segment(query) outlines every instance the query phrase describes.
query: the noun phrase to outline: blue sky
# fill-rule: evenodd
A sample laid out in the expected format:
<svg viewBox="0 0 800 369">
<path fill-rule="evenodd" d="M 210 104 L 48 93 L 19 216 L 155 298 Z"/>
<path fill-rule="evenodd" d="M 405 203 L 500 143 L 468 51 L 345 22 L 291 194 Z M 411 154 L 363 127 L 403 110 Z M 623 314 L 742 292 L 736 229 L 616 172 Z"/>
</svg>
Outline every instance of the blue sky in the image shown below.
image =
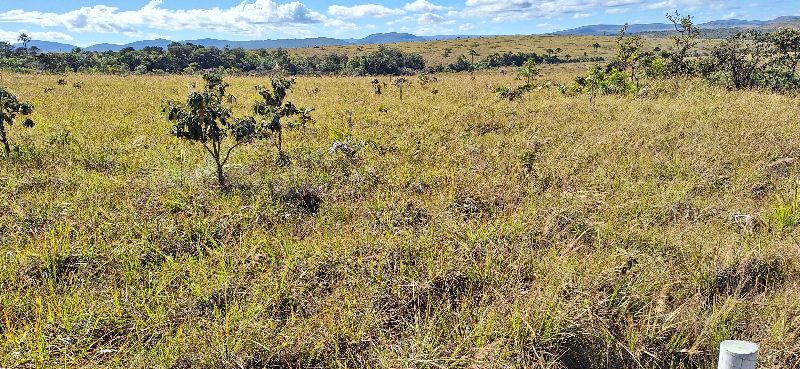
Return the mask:
<svg viewBox="0 0 800 369">
<path fill-rule="evenodd" d="M 16 1 L 1 0 L 0 5 L 0 40 L 12 41 L 21 32 L 26 32 L 35 39 L 62 42 L 85 46 L 100 42 L 125 43 L 143 39 L 166 38 L 173 40 L 197 39 L 206 37 L 235 40 L 314 37 L 319 36 L 342 38 L 359 37 L 378 32 L 408 32 L 420 35 L 449 34 L 525 34 L 544 33 L 583 25 L 603 23 L 610 24 L 665 22 L 665 12 L 677 10 L 694 15 L 698 22 L 730 18 L 766 20 L 785 15 L 800 15 L 800 0 L 468 0 L 298 0 L 294 1 L 276 0 L 76 0 L 69 1 L 37 0 Z"/>
</svg>

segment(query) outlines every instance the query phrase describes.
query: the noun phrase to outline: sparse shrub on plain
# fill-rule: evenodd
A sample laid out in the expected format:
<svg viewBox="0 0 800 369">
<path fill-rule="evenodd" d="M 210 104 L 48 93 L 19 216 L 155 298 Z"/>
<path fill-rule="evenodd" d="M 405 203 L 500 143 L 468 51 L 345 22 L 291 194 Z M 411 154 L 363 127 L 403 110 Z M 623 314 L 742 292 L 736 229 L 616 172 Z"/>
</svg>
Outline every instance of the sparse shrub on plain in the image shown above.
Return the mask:
<svg viewBox="0 0 800 369">
<path fill-rule="evenodd" d="M 274 139 L 275 144 L 278 151 L 278 156 L 276 162 L 279 166 L 286 166 L 291 163 L 290 158 L 283 152 L 283 131 L 284 127 L 283 118 L 298 115 L 302 126 L 311 121 L 310 113 L 311 109 L 299 108 L 289 101 L 285 101 L 287 95 L 295 81 L 291 79 L 279 76 L 271 78 L 271 91 L 261 86 L 255 86 L 262 99 L 254 104 L 253 109 L 254 113 L 260 118 L 257 130 L 263 134 L 270 132 Z"/>
<path fill-rule="evenodd" d="M 800 30 L 788 29 L 783 29 L 770 34 L 757 31 L 751 31 L 743 32 L 731 37 L 713 49 L 710 57 L 698 62 L 699 68 L 698 73 L 714 83 L 723 84 L 732 89 L 763 89 L 781 93 L 795 92 L 800 91 L 800 79 L 797 68 L 800 63 Z"/>
<path fill-rule="evenodd" d="M 675 51 L 669 54 L 669 63 L 664 63 L 670 75 L 681 77 L 689 74 L 690 70 L 688 59 L 691 50 L 697 46 L 700 33 L 699 29 L 694 24 L 692 15 L 682 16 L 676 11 L 674 14 L 667 14 L 667 18 L 673 25 L 678 35 L 673 36 L 673 40 L 675 47 Z M 655 67 L 661 67 L 661 63 L 657 63 Z"/>
<path fill-rule="evenodd" d="M 504 86 L 497 87 L 494 91 L 497 98 L 502 99 L 506 99 L 512 101 L 522 97 L 524 93 L 532 91 L 532 87 L 529 83 L 521 86 L 516 87 Z"/>
<path fill-rule="evenodd" d="M 617 54 L 615 59 L 611 64 L 612 70 L 615 68 L 621 71 L 625 72 L 629 71 L 629 75 L 638 90 L 639 87 L 639 73 L 642 68 L 642 63 L 643 59 L 642 51 L 644 44 L 643 39 L 638 35 L 630 36 L 626 35 L 628 24 L 625 24 L 616 39 L 617 45 Z"/>
<path fill-rule="evenodd" d="M 594 105 L 596 95 L 635 95 L 640 89 L 640 73 L 647 70 L 648 55 L 642 52 L 644 42 L 640 36 L 626 36 L 628 24 L 624 24 L 616 39 L 617 45 L 617 54 L 614 60 L 606 66 L 596 64 L 591 67 L 585 76 L 578 77 L 571 84 L 559 86 L 559 91 L 564 94 L 581 94 L 585 93 L 589 95 L 590 104 Z"/>
<path fill-rule="evenodd" d="M 469 61 L 463 55 L 459 55 L 454 62 L 449 64 L 447 69 L 453 72 L 459 72 L 468 71 L 471 69 L 471 65 Z"/>
<path fill-rule="evenodd" d="M 710 75 L 720 80 L 724 80 L 721 76 L 727 77 L 729 85 L 733 88 L 737 89 L 750 88 L 755 87 L 757 71 L 762 62 L 762 59 L 766 50 L 766 44 L 764 35 L 759 32 L 748 32 L 744 33 L 740 33 L 728 39 L 718 46 L 712 52 L 711 59 L 712 71 Z"/>
<path fill-rule="evenodd" d="M 220 74 L 208 73 L 203 76 L 205 85 L 202 91 L 190 91 L 186 103 L 169 102 L 163 110 L 168 120 L 174 123 L 172 134 L 179 138 L 201 143 L 215 162 L 217 180 L 221 189 L 227 189 L 226 178 L 223 169 L 234 149 L 253 140 L 263 137 L 252 117 L 234 119 L 232 115 L 230 105 L 235 99 L 232 95 L 226 95 L 227 85 Z M 225 147 L 228 138 L 232 141 Z"/>
<path fill-rule="evenodd" d="M 528 58 L 523 64 L 520 68 L 518 72 L 519 76 L 525 79 L 527 85 L 531 85 L 533 78 L 537 77 L 540 73 L 534 58 Z"/>
<path fill-rule="evenodd" d="M 645 59 L 643 62 L 644 71 L 645 75 L 649 78 L 665 78 L 671 75 L 672 71 L 671 70 L 671 63 L 669 59 L 661 56 L 656 56 Z"/>
<path fill-rule="evenodd" d="M 627 73 L 614 68 L 605 67 L 598 65 L 594 65 L 585 76 L 579 77 L 568 85 L 560 85 L 559 89 L 561 93 L 571 95 L 584 93 L 589 95 L 590 101 L 592 105 L 597 95 L 631 95 L 636 93 L 637 88 Z"/>
<path fill-rule="evenodd" d="M 418 80 L 421 86 L 423 86 L 430 82 L 431 82 L 431 78 L 425 73 L 424 72 L 418 75 Z"/>
<path fill-rule="evenodd" d="M 0 141 L 3 145 L 6 156 L 10 154 L 11 150 L 8 135 L 7 129 L 15 124 L 21 116 L 26 118 L 21 122 L 23 127 L 29 128 L 34 126 L 34 121 L 29 117 L 33 111 L 33 105 L 27 102 L 20 101 L 15 95 L 0 85 Z"/>
<path fill-rule="evenodd" d="M 402 100 L 403 98 L 403 90 L 405 86 L 409 83 L 407 79 L 403 77 L 400 77 L 396 79 L 395 78 L 394 85 L 398 88 L 399 92 L 399 99 Z"/>
<path fill-rule="evenodd" d="M 371 84 L 373 88 L 373 90 L 376 95 L 380 95 L 382 94 L 381 87 L 381 82 L 376 78 L 371 81 Z"/>
</svg>

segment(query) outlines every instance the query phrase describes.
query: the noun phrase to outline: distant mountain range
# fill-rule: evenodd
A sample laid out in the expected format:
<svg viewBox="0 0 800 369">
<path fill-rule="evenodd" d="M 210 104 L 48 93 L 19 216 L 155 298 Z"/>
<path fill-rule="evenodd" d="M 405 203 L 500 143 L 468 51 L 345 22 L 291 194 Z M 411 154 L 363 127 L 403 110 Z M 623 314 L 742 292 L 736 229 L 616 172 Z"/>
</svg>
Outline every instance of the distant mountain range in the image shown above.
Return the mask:
<svg viewBox="0 0 800 369">
<path fill-rule="evenodd" d="M 299 48 L 333 46 L 360 44 L 377 44 L 407 42 L 416 42 L 453 39 L 460 38 L 472 38 L 480 36 L 461 35 L 416 36 L 412 34 L 391 32 L 392 33 L 376 33 L 360 39 L 339 39 L 323 37 L 300 39 L 281 39 L 269 40 L 235 41 L 212 39 L 184 40 L 179 43 L 190 43 L 207 47 L 257 49 L 284 48 Z M 164 39 L 138 41 L 122 45 L 105 43 L 92 45 L 81 50 L 96 52 L 117 51 L 130 47 L 138 50 L 148 47 L 158 47 L 165 48 L 174 41 Z M 35 40 L 28 43 L 28 47 L 37 47 L 43 52 L 69 52 L 77 46 L 63 43 Z M 20 43 L 14 46 L 21 46 Z"/>
<path fill-rule="evenodd" d="M 698 24 L 702 34 L 704 30 L 713 30 L 719 33 L 734 33 L 738 30 L 745 29 L 753 29 L 774 30 L 783 27 L 793 27 L 797 28 L 800 24 L 800 16 L 785 16 L 766 21 L 730 19 L 726 20 L 719 20 Z M 551 34 L 560 35 L 604 36 L 618 34 L 623 25 L 597 24 L 599 25 L 590 25 L 554 32 Z M 661 32 L 674 31 L 674 27 L 672 24 L 660 23 L 653 23 L 649 24 L 630 24 L 628 30 L 631 33 L 657 33 Z M 719 32 L 719 30 L 727 30 L 730 32 Z"/>
<path fill-rule="evenodd" d="M 286 39 L 238 41 L 211 39 L 183 40 L 179 43 L 190 43 L 207 47 L 257 49 L 286 48 L 299 48 L 333 46 L 360 44 L 383 44 L 405 42 L 416 42 L 482 37 L 471 35 L 453 35 L 419 36 L 408 33 L 402 33 L 391 32 L 373 34 L 360 39 L 340 39 L 323 37 L 300 39 Z M 785 16 L 766 21 L 730 19 L 707 22 L 698 25 L 704 37 L 726 37 L 744 29 L 775 30 L 782 27 L 800 28 L 800 16 Z M 138 50 L 148 47 L 158 47 L 165 48 L 174 41 L 164 39 L 138 41 L 122 45 L 105 43 L 93 45 L 82 49 L 95 52 L 118 51 L 130 47 Z M 608 36 L 617 34 L 623 25 L 603 24 L 584 26 L 551 33 L 553 35 Z M 648 24 L 631 24 L 628 29 L 630 33 L 663 36 L 674 31 L 674 25 L 665 23 L 652 23 Z M 77 46 L 55 42 L 34 40 L 28 43 L 28 47 L 36 47 L 45 52 L 69 52 Z"/>
</svg>

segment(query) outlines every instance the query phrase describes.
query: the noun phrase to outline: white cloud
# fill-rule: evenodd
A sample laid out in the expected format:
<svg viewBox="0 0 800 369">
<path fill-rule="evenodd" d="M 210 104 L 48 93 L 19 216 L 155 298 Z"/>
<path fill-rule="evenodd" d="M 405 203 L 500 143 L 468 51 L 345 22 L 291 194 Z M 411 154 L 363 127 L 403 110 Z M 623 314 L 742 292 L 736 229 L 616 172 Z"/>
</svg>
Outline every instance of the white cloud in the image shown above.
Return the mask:
<svg viewBox="0 0 800 369">
<path fill-rule="evenodd" d="M 611 14 L 609 15 L 619 14 L 623 14 L 628 12 L 630 10 L 627 8 L 611 8 L 605 10 L 605 14 Z"/>
<path fill-rule="evenodd" d="M 11 10 L 0 14 L 0 21 L 21 23 L 35 25 L 42 27 L 62 27 L 72 32 L 109 33 L 120 33 L 133 36 L 141 34 L 141 28 L 175 31 L 190 30 L 199 30 L 254 35 L 264 34 L 268 31 L 287 33 L 301 33 L 306 26 L 331 21 L 323 15 L 310 9 L 298 1 L 280 4 L 270 0 L 246 0 L 232 7 L 224 9 L 219 8 L 179 10 L 161 8 L 162 0 L 152 0 L 138 10 L 121 11 L 115 7 L 104 5 L 85 7 L 63 13 L 16 10 Z"/>
<path fill-rule="evenodd" d="M 6 41 L 12 43 L 16 43 L 19 35 L 24 32 L 34 40 L 44 41 L 67 42 L 74 40 L 71 36 L 60 32 L 30 32 L 20 31 L 16 32 L 0 30 L 0 41 Z"/>
<path fill-rule="evenodd" d="M 465 31 L 478 28 L 475 24 L 537 20 L 534 24 L 562 17 L 581 19 L 600 14 L 620 14 L 635 10 L 669 10 L 678 9 L 687 12 L 702 7 L 728 12 L 733 10 L 727 0 L 465 0 L 460 7 L 439 5 L 437 0 L 405 0 L 401 2 L 381 2 L 352 5 L 331 5 L 326 10 L 314 11 L 299 0 L 241 0 L 236 6 L 189 9 L 168 9 L 163 0 L 150 0 L 139 9 L 124 10 L 108 5 L 87 6 L 60 13 L 56 12 L 28 11 L 19 9 L 0 12 L 0 23 L 14 23 L 40 27 L 48 31 L 63 31 L 30 33 L 36 38 L 44 40 L 65 41 L 73 40 L 68 34 L 87 33 L 123 34 L 134 38 L 147 38 L 151 33 L 168 34 L 179 31 L 196 31 L 246 35 L 252 37 L 262 37 L 274 34 L 283 34 L 293 36 L 310 36 L 321 29 L 327 32 L 400 27 L 404 30 L 418 26 L 423 33 L 443 32 L 451 29 Z M 564 28 L 552 24 L 542 23 L 539 28 L 552 29 Z M 0 29 L 0 36 L 6 39 L 17 37 Z M 354 21 L 358 19 L 367 19 L 368 25 Z M 730 13 L 727 18 L 742 15 Z M 373 22 L 370 18 L 381 19 Z"/>
<path fill-rule="evenodd" d="M 646 0 L 555 0 L 547 1 L 513 0 L 498 1 L 494 0 L 466 0 L 464 9 L 459 15 L 465 18 L 487 18 L 496 22 L 505 21 L 513 21 L 552 17 L 572 13 L 581 13 L 594 9 L 638 4 L 642 4 Z"/>
<path fill-rule="evenodd" d="M 415 34 L 420 35 L 452 34 L 452 30 L 451 26 L 455 25 L 455 21 L 450 20 L 437 23 L 427 24 L 423 24 L 414 31 Z"/>
<path fill-rule="evenodd" d="M 466 23 L 459 25 L 458 29 L 460 30 L 458 31 L 468 31 L 473 30 L 477 27 L 476 26 L 470 23 Z"/>
<path fill-rule="evenodd" d="M 349 7 L 338 5 L 333 5 L 328 7 L 328 13 L 334 16 L 347 19 L 368 18 L 366 17 L 375 18 L 381 18 L 401 15 L 405 13 L 402 9 L 395 9 L 376 4 L 362 4 Z"/>
<path fill-rule="evenodd" d="M 360 28 L 357 24 L 349 22 L 344 21 L 339 19 L 329 19 L 324 22 L 324 26 L 335 28 L 338 30 L 356 30 Z"/>
<path fill-rule="evenodd" d="M 426 0 L 417 0 L 413 2 L 405 4 L 404 9 L 410 12 L 431 12 L 440 10 L 444 10 L 445 8 L 444 6 L 436 5 Z"/>
<path fill-rule="evenodd" d="M 668 9 L 672 10 L 679 9 L 688 9 L 690 10 L 695 9 L 700 6 L 707 6 L 712 3 L 716 3 L 719 1 L 711 0 L 665 0 L 656 2 L 643 5 L 645 9 L 655 10 L 656 9 Z"/>
<path fill-rule="evenodd" d="M 427 13 L 420 15 L 418 19 L 417 20 L 418 24 L 424 25 L 437 24 L 442 23 L 446 21 L 444 17 L 440 15 L 432 13 Z"/>
</svg>

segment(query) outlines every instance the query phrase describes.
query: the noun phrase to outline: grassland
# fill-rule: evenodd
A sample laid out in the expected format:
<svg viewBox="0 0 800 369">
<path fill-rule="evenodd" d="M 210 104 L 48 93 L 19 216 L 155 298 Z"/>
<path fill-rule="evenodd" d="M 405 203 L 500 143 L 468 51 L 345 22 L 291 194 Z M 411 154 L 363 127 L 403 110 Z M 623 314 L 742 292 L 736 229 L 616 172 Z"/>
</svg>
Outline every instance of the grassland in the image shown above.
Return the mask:
<svg viewBox="0 0 800 369">
<path fill-rule="evenodd" d="M 447 65 L 453 62 L 459 55 L 463 55 L 469 59 L 469 49 L 475 50 L 478 54 L 476 61 L 486 56 L 495 53 L 516 52 L 534 52 L 540 55 L 547 55 L 547 49 L 561 49 L 559 56 L 563 58 L 568 55 L 573 58 L 587 56 L 592 57 L 597 56 L 609 59 L 616 54 L 616 37 L 607 36 L 553 36 L 531 35 L 529 36 L 491 36 L 476 38 L 388 44 L 386 45 L 407 52 L 414 52 L 422 55 L 428 66 Z M 347 45 L 345 46 L 328 46 L 324 47 L 288 49 L 291 54 L 305 56 L 317 55 L 322 56 L 334 52 L 339 54 L 356 55 L 376 50 L 379 45 Z M 657 47 L 668 51 L 674 45 L 669 37 L 645 37 L 644 51 L 650 51 Z M 718 40 L 703 39 L 697 47 L 697 51 L 701 55 L 707 53 Z M 602 46 L 595 52 L 592 46 L 595 42 Z"/>
<path fill-rule="evenodd" d="M 69 86 L 57 86 L 58 76 L 4 74 L 1 83 L 36 105 L 34 129 L 11 128 L 15 152 L 0 164 L 0 338 L 0 367 L 259 368 L 263 367 L 382 368 L 530 368 L 713 367 L 719 341 L 733 337 L 761 343 L 760 368 L 795 368 L 800 362 L 800 295 L 797 188 L 800 172 L 792 159 L 800 156 L 798 97 L 731 91 L 690 81 L 677 91 L 671 83 L 655 84 L 653 98 L 599 97 L 592 108 L 585 96 L 561 96 L 555 88 L 543 88 L 513 102 L 495 99 L 491 91 L 496 85 L 517 83 L 511 74 L 486 73 L 437 75 L 438 82 L 407 87 L 401 102 L 391 86 L 382 96 L 372 95 L 369 78 L 302 77 L 289 98 L 298 105 L 315 107 L 315 121 L 305 129 L 286 132 L 285 143 L 293 164 L 286 169 L 274 166 L 275 150 L 267 143 L 243 147 L 228 166 L 233 191 L 222 195 L 215 187 L 213 167 L 202 147 L 174 139 L 160 110 L 165 99 L 183 99 L 196 76 L 67 76 Z M 238 97 L 237 114 L 245 114 L 264 78 L 230 77 L 231 92 Z M 348 130 L 363 147 L 354 158 L 329 153 L 331 129 Z M 544 68 L 545 78 L 564 83 L 581 70 Z M 321 197 L 318 213 L 307 211 L 302 195 Z"/>
</svg>

